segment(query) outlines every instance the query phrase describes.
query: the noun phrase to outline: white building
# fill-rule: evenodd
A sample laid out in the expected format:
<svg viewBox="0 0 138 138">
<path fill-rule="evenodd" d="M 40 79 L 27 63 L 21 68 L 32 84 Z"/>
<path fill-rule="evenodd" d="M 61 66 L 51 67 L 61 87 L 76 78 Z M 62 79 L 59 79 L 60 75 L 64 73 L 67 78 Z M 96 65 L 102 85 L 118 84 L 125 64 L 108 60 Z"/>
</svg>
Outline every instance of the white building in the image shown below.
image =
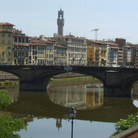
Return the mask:
<svg viewBox="0 0 138 138">
<path fill-rule="evenodd" d="M 118 67 L 118 45 L 116 44 L 108 44 L 107 47 L 107 66 L 116 67 Z"/>
<path fill-rule="evenodd" d="M 67 36 L 59 36 L 55 37 L 56 40 L 60 45 L 68 47 L 67 48 L 67 65 L 87 65 L 87 45 L 84 38 L 81 38 L 75 37 L 71 35 Z"/>
</svg>

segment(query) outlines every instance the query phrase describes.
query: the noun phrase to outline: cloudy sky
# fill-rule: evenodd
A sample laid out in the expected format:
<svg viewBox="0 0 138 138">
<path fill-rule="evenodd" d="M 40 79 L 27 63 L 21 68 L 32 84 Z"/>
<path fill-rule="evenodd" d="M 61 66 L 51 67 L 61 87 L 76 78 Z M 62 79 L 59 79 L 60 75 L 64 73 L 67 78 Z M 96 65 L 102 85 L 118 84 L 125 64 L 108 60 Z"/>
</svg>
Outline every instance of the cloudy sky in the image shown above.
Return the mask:
<svg viewBox="0 0 138 138">
<path fill-rule="evenodd" d="M 97 35 L 98 40 L 106 40 L 110 39 L 114 40 L 116 38 L 125 38 L 129 42 L 136 44 L 138 43 L 138 0 L 25 0 L 21 1 L 17 0 L 0 0 L 0 6 L 1 4 L 0 13 L 0 22 L 8 22 L 14 24 L 16 29 L 22 29 L 23 33 L 30 36 L 38 36 L 43 34 L 47 37 L 53 36 L 53 33 L 57 33 L 57 23 L 58 11 L 61 7 L 64 12 L 65 25 L 64 26 L 64 35 L 68 35 L 70 33 L 75 36 L 81 37 L 85 37 L 89 39 L 95 39 L 95 32 L 90 31 L 97 28 L 99 29 Z"/>
</svg>

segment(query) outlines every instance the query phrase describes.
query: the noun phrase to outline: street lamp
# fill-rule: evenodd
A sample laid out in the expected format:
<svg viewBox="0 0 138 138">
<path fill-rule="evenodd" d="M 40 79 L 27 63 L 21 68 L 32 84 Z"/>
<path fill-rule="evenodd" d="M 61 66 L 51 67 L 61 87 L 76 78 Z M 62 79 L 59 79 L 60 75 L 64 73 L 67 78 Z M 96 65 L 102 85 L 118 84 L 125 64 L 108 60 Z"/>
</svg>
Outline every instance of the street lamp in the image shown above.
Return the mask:
<svg viewBox="0 0 138 138">
<path fill-rule="evenodd" d="M 77 113 L 75 109 L 74 108 L 73 106 L 69 113 L 70 120 L 71 119 L 72 119 L 71 123 L 72 123 L 71 136 L 71 138 L 73 138 L 73 120 L 76 116 L 76 112 Z"/>
</svg>

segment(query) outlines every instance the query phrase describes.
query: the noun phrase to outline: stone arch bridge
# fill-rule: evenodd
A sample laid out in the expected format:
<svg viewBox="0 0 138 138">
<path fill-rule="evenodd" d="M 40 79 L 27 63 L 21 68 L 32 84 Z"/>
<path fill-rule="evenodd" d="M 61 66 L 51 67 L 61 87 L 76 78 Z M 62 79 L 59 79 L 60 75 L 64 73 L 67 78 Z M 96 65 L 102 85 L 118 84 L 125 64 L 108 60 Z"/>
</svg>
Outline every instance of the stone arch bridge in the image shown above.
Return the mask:
<svg viewBox="0 0 138 138">
<path fill-rule="evenodd" d="M 138 81 L 138 69 L 130 68 L 125 68 L 105 67 L 97 67 L 77 66 L 72 66 L 68 67 L 62 66 L 0 66 L 0 71 L 5 71 L 13 74 L 20 78 L 20 90 L 23 91 L 40 91 L 44 90 L 46 91 L 47 86 L 51 77 L 52 77 L 55 75 L 68 72 L 81 73 L 81 74 L 90 75 L 95 77 L 102 81 L 104 85 L 104 95 L 107 96 L 117 96 L 130 97 L 131 95 L 131 90 L 132 86 L 137 79 Z"/>
</svg>

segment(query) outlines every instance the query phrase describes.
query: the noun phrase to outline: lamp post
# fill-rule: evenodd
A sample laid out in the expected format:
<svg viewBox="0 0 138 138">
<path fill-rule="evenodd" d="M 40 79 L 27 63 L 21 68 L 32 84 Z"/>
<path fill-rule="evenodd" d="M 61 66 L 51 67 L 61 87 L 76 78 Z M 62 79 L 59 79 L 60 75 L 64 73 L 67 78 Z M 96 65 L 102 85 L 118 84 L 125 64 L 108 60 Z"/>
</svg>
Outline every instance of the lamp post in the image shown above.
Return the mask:
<svg viewBox="0 0 138 138">
<path fill-rule="evenodd" d="M 71 132 L 71 138 L 73 138 L 73 120 L 76 116 L 76 112 L 77 113 L 75 109 L 74 108 L 73 106 L 69 113 L 69 116 L 71 120 L 72 118 L 71 125 L 72 123 Z"/>
</svg>

